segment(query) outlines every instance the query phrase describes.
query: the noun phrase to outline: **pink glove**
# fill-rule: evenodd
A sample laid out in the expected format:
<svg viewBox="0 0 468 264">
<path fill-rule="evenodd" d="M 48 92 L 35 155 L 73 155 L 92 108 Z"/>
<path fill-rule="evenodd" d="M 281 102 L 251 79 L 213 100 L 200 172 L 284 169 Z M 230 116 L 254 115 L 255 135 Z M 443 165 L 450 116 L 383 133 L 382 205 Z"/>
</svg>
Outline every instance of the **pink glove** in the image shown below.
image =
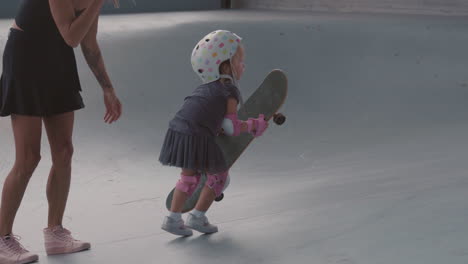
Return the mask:
<svg viewBox="0 0 468 264">
<path fill-rule="evenodd" d="M 248 130 L 248 132 L 252 134 L 254 137 L 258 137 L 261 136 L 268 127 L 268 123 L 269 122 L 265 121 L 263 113 L 262 115 L 261 113 L 257 119 L 249 118 L 247 122 Z"/>
</svg>

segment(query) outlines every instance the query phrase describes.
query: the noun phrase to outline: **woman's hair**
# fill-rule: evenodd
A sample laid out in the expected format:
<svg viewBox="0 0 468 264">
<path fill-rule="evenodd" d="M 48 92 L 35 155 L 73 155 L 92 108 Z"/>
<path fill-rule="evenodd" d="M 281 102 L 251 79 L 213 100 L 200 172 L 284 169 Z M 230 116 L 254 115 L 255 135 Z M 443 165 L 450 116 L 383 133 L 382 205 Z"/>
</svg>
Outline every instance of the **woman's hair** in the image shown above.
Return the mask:
<svg viewBox="0 0 468 264">
<path fill-rule="evenodd" d="M 233 79 L 235 78 L 233 74 L 232 64 L 231 61 L 235 60 L 241 53 L 243 49 L 243 48 L 240 44 L 236 52 L 231 58 L 232 59 L 227 60 L 220 64 L 219 69 L 219 73 L 222 75 L 230 75 Z M 230 82 L 232 81 L 227 78 L 220 78 L 220 81 L 224 84 L 228 82 Z"/>
<path fill-rule="evenodd" d="M 120 8 L 120 1 L 118 0 L 108 0 L 108 2 L 113 4 L 114 8 Z"/>
</svg>

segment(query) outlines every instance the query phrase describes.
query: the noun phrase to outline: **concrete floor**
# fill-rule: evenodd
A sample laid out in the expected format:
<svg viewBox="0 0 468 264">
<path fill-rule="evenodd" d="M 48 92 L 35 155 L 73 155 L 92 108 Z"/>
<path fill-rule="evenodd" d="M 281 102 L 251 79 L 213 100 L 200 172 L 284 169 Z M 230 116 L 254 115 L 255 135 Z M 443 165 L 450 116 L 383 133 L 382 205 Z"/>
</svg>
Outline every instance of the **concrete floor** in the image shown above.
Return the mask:
<svg viewBox="0 0 468 264">
<path fill-rule="evenodd" d="M 80 50 L 76 49 L 86 108 L 77 112 L 73 179 L 65 223 L 77 237 L 94 243 L 91 251 L 68 256 L 45 257 L 41 230 L 46 224 L 47 205 L 45 188 L 50 162 L 48 145 L 44 136 L 42 161 L 30 183 L 15 225 L 15 231 L 27 248 L 40 254 L 40 263 L 179 263 L 212 263 L 413 264 L 468 263 L 468 176 L 468 103 L 468 34 L 467 18 L 425 16 L 383 15 L 248 11 L 211 11 L 109 16 L 102 17 L 99 38 L 109 72 L 124 106 L 124 115 L 118 123 L 109 126 L 103 123 L 104 108 L 100 89 L 84 62 Z M 215 204 L 208 214 L 211 221 L 219 226 L 220 232 L 210 236 L 195 235 L 190 238 L 177 238 L 160 230 L 165 211 L 164 199 L 177 180 L 178 170 L 160 166 L 157 159 L 168 123 L 180 106 L 183 100 L 199 82 L 192 70 L 189 59 L 192 48 L 203 35 L 215 29 L 230 29 L 243 37 L 247 52 L 247 70 L 241 84 L 244 97 L 248 97 L 272 68 L 281 68 L 287 72 L 289 79 L 289 96 L 282 110 L 289 118 L 283 127 L 271 126 L 264 136 L 253 143 L 232 169 L 230 186 L 223 201 Z M 14 146 L 9 118 L 0 120 L 0 179 L 4 180 L 14 161 Z M 0 22 L 0 55 L 6 40 L 10 19 Z"/>
</svg>

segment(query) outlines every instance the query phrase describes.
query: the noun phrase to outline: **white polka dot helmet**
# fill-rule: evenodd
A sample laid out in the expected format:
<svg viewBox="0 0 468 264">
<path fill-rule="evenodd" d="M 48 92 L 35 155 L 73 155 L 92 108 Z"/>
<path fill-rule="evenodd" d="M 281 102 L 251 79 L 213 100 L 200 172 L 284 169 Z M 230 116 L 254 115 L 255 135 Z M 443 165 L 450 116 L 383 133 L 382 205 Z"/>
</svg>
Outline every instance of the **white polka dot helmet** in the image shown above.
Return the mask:
<svg viewBox="0 0 468 264">
<path fill-rule="evenodd" d="M 203 83 L 208 83 L 220 79 L 220 75 L 219 68 L 220 64 L 232 58 L 240 44 L 242 39 L 237 35 L 229 31 L 223 30 L 217 30 L 210 33 L 200 40 L 193 50 L 191 58 L 192 67 L 196 74 L 202 79 Z"/>
</svg>

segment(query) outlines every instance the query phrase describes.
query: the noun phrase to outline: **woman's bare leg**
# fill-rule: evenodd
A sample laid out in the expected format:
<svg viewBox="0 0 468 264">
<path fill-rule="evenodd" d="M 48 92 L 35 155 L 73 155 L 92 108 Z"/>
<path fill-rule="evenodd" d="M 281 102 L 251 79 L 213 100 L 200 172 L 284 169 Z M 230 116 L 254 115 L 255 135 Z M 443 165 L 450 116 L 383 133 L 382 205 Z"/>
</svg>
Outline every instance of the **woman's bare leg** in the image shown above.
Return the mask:
<svg viewBox="0 0 468 264">
<path fill-rule="evenodd" d="M 42 127 L 42 122 L 41 117 L 34 117 L 18 115 L 12 115 L 11 119 L 14 136 L 16 153 L 14 166 L 8 175 L 4 183 L 2 195 L 2 199 L 0 211 L 0 237 L 12 233 L 13 223 L 18 209 L 20 205 L 30 179 L 40 160 L 40 147 Z"/>
<path fill-rule="evenodd" d="M 49 204 L 48 227 L 54 227 L 62 224 L 70 187 L 71 177 L 71 167 L 73 151 L 73 145 L 72 140 L 74 121 L 74 113 L 72 112 L 44 118 L 44 122 L 50 146 L 52 159 L 52 165 L 49 176 L 47 186 L 47 197 Z"/>
</svg>

